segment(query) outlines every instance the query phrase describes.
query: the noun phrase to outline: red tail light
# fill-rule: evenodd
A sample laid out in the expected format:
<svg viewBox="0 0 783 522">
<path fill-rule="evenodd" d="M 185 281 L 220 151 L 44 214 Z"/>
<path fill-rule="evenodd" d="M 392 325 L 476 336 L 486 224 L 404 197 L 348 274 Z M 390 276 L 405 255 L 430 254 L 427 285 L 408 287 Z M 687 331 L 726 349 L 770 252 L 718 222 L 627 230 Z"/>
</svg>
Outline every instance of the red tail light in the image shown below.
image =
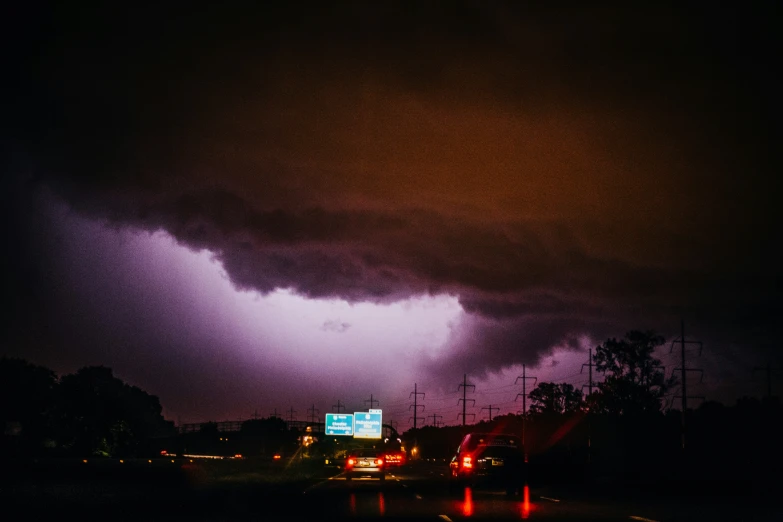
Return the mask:
<svg viewBox="0 0 783 522">
<path fill-rule="evenodd" d="M 469 456 L 465 456 L 462 460 L 462 467 L 466 469 L 471 469 L 473 466 L 472 459 L 473 458 Z"/>
<path fill-rule="evenodd" d="M 381 460 L 380 458 L 376 460 L 376 465 L 381 466 L 382 466 L 384 462 L 382 458 Z"/>
<path fill-rule="evenodd" d="M 355 460 L 351 458 L 352 459 L 348 459 L 347 464 L 349 466 L 353 466 L 355 464 Z"/>
</svg>

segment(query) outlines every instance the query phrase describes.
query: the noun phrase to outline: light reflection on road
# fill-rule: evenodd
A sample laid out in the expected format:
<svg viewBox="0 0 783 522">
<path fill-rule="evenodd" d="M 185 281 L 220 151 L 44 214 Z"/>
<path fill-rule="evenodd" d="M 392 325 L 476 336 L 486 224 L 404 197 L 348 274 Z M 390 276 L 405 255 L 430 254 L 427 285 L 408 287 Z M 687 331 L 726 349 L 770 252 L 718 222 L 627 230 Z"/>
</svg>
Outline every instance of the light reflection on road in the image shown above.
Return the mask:
<svg viewBox="0 0 783 522">
<path fill-rule="evenodd" d="M 378 492 L 377 495 L 370 495 L 360 494 L 357 502 L 357 496 L 355 492 L 350 492 L 348 500 L 348 505 L 351 516 L 367 517 L 382 516 L 386 515 L 386 500 L 383 492 Z"/>
<path fill-rule="evenodd" d="M 505 493 L 486 491 L 482 490 L 475 492 L 471 487 L 465 487 L 461 498 L 452 501 L 450 513 L 463 517 L 482 517 L 489 516 L 507 519 L 510 517 L 525 520 L 529 519 L 534 507 L 530 500 L 530 487 L 526 484 L 521 491 L 521 497 L 510 499 L 506 497 Z"/>
<path fill-rule="evenodd" d="M 473 507 L 472 490 L 470 487 L 466 487 L 464 491 L 464 499 L 462 507 L 462 513 L 465 517 L 469 517 L 473 515 Z"/>
</svg>

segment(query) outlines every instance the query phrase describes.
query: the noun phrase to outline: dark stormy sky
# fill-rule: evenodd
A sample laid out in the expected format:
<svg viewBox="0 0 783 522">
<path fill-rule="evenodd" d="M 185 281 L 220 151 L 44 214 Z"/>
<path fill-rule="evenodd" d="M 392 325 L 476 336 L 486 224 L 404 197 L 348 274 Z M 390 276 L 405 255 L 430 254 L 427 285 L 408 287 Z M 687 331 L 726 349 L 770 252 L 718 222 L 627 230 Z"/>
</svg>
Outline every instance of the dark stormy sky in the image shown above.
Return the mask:
<svg viewBox="0 0 783 522">
<path fill-rule="evenodd" d="M 457 423 L 457 386 L 466 372 L 476 388 L 476 415 L 489 404 L 505 413 L 519 411 L 514 381 L 522 366 L 540 379 L 585 384 L 587 349 L 632 329 L 653 329 L 673 340 L 684 318 L 688 339 L 704 341 L 704 352 L 688 351 L 688 365 L 705 369 L 704 381 L 688 392 L 731 403 L 741 395 L 760 395 L 766 387 L 755 366 L 781 364 L 780 143 L 780 4 L 649 3 L 401 2 L 252 2 L 202 8 L 182 1 L 147 7 L 137 2 L 31 4 L 3 9 L 3 152 L 4 296 L 2 355 L 22 357 L 65 374 L 87 364 L 107 364 L 121 378 L 159 396 L 169 418 L 183 422 L 245 418 L 293 408 L 301 421 L 313 406 L 323 415 L 339 400 L 351 411 L 365 408 L 370 395 L 404 428 L 414 384 L 425 393 L 423 416 L 441 415 L 440 422 Z M 680 362 L 667 345 L 660 354 L 669 374 Z"/>
</svg>

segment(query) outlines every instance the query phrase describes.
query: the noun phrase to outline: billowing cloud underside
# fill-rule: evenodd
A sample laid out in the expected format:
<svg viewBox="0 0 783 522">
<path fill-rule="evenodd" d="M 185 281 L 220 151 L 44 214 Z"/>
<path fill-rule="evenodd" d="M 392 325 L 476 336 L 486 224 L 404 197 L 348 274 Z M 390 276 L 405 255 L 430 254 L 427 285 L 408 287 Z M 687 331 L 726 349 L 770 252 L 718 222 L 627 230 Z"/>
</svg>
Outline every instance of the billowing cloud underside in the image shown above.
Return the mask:
<svg viewBox="0 0 783 522">
<path fill-rule="evenodd" d="M 391 8 L 366 8 L 272 25 L 254 26 L 246 17 L 200 13 L 191 20 L 170 19 L 171 25 L 144 24 L 145 39 L 123 23 L 120 33 L 90 27 L 83 36 L 55 32 L 67 44 L 50 47 L 33 76 L 48 83 L 27 95 L 44 115 L 40 127 L 20 124 L 31 139 L 20 141 L 34 173 L 78 211 L 117 226 L 167 231 L 185 246 L 212 251 L 236 287 L 266 292 L 285 287 L 308 297 L 387 302 L 422 294 L 455 294 L 470 317 L 454 331 L 447 359 L 432 364 L 489 371 L 518 362 L 532 362 L 555 346 L 573 346 L 582 334 L 597 339 L 636 327 L 664 327 L 686 315 L 715 337 L 769 329 L 779 297 L 778 254 L 767 231 L 780 217 L 765 183 L 773 166 L 765 146 L 771 140 L 743 92 L 713 82 L 736 74 L 736 62 L 700 62 L 710 50 L 688 44 L 692 20 L 657 10 L 645 15 L 594 13 L 560 19 L 548 13 L 471 8 L 466 12 L 441 6 L 412 16 Z M 740 140 L 739 124 L 752 125 L 755 140 Z M 745 108 L 726 116 L 715 104 L 720 98 L 723 108 Z M 254 12 L 251 20 L 267 20 L 268 12 Z"/>
</svg>

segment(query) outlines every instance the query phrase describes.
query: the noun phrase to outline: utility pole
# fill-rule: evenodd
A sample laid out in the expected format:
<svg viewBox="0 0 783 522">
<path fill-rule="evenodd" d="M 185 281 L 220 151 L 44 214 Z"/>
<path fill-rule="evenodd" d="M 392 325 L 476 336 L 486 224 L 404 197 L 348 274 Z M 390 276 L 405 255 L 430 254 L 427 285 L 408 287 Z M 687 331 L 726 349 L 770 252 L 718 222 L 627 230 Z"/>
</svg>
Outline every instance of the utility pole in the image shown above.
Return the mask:
<svg viewBox="0 0 783 522">
<path fill-rule="evenodd" d="M 681 392 L 682 407 L 681 420 L 681 449 L 686 450 L 686 425 L 687 403 L 687 398 L 704 399 L 704 396 L 688 396 L 687 391 L 687 380 L 686 378 L 687 372 L 699 372 L 701 375 L 701 380 L 703 380 L 703 370 L 695 368 L 686 368 L 685 347 L 686 344 L 695 344 L 699 345 L 699 356 L 703 346 L 701 341 L 687 341 L 685 337 L 684 326 L 684 320 L 681 319 L 681 335 L 679 339 L 674 339 L 671 344 L 670 353 L 672 353 L 675 342 L 679 341 L 681 349 L 681 368 L 674 368 L 674 371 L 680 370 L 681 374 L 682 387 Z"/>
<path fill-rule="evenodd" d="M 417 427 L 418 412 L 419 412 L 418 408 L 421 407 L 424 411 L 424 405 L 418 405 L 417 399 L 419 395 L 425 396 L 425 392 L 417 392 L 417 385 L 415 382 L 414 387 L 414 391 L 408 396 L 413 395 L 414 399 L 414 404 L 409 407 L 409 411 L 412 407 L 414 412 L 413 415 L 413 428 L 416 429 Z"/>
<path fill-rule="evenodd" d="M 316 414 L 321 412 L 319 411 L 321 410 L 316 409 L 314 403 L 311 408 L 308 411 L 310 419 L 310 422 L 314 424 L 317 422 L 316 419 Z"/>
<path fill-rule="evenodd" d="M 273 412 L 270 413 L 270 418 L 275 418 L 279 417 L 279 414 L 277 412 L 276 407 Z"/>
<path fill-rule="evenodd" d="M 533 384 L 537 383 L 537 377 L 531 377 L 526 375 L 526 367 L 523 363 L 523 372 L 522 376 L 518 376 L 515 381 L 516 385 L 521 378 L 522 381 L 523 391 L 521 394 L 517 394 L 515 401 L 518 397 L 522 396 L 523 400 L 522 421 L 522 440 L 523 446 L 525 443 L 526 421 L 526 402 L 528 395 L 526 391 L 526 383 L 528 379 L 533 379 Z"/>
<path fill-rule="evenodd" d="M 462 417 L 462 422 L 463 428 L 466 424 L 466 404 L 467 400 L 471 400 L 475 406 L 475 399 L 466 399 L 466 393 L 468 388 L 472 388 L 475 392 L 475 385 L 468 384 L 466 378 L 466 373 L 463 376 L 463 383 L 458 386 L 458 390 L 461 388 L 463 391 L 463 398 L 458 400 L 458 405 L 461 400 L 463 406 Z M 475 419 L 475 414 L 469 414 L 472 415 Z"/>
<path fill-rule="evenodd" d="M 292 407 L 288 410 L 289 416 L 289 423 L 291 423 L 294 421 L 294 415 L 296 412 L 297 411 L 292 408 L 294 407 Z M 289 425 L 289 430 L 290 428 L 290 424 Z"/>
<path fill-rule="evenodd" d="M 490 404 L 488 407 L 484 407 L 479 411 L 488 410 L 489 414 L 489 422 L 493 421 L 492 420 L 492 411 L 499 411 L 500 408 L 498 407 L 494 407 Z"/>
<path fill-rule="evenodd" d="M 374 403 L 379 403 L 379 401 L 373 399 L 373 395 L 371 393 L 371 396 L 369 400 L 365 400 L 364 402 L 366 403 L 369 402 L 370 404 L 369 408 L 372 409 L 374 408 Z"/>
<path fill-rule="evenodd" d="M 335 407 L 337 409 L 337 413 L 341 413 L 341 409 L 343 410 L 345 409 L 345 405 L 341 404 L 341 402 L 342 401 L 338 400 L 336 405 L 333 405 L 332 407 L 334 412 Z"/>
<path fill-rule="evenodd" d="M 427 417 L 433 419 L 433 424 L 435 427 L 439 427 L 440 426 L 440 422 L 438 419 L 438 418 L 442 418 L 442 415 L 434 414 Z"/>
</svg>

